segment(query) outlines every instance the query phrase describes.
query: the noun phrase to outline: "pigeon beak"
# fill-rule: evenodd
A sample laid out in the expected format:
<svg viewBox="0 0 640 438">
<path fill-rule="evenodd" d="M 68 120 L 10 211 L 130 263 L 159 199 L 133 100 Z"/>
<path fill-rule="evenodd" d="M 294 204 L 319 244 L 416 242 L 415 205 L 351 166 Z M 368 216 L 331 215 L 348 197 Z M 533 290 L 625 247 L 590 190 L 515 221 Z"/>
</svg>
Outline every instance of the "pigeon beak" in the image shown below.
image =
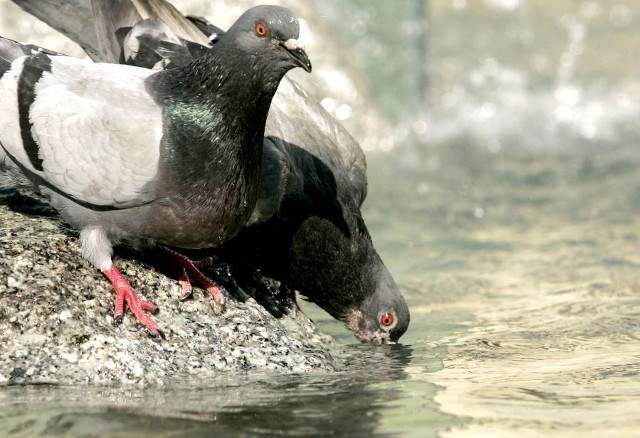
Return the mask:
<svg viewBox="0 0 640 438">
<path fill-rule="evenodd" d="M 310 72 L 312 71 L 312 66 L 310 61 L 304 49 L 304 46 L 296 39 L 292 38 L 280 44 L 289 52 L 289 53 L 295 61 L 298 66 L 302 67 L 305 71 Z"/>
</svg>

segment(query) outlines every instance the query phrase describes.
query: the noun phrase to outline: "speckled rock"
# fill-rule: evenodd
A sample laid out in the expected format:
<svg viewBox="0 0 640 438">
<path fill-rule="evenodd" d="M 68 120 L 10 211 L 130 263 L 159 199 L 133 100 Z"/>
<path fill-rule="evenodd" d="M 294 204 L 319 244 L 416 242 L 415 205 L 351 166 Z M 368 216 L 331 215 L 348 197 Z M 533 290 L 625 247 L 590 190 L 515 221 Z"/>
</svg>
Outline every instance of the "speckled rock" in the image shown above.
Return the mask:
<svg viewBox="0 0 640 438">
<path fill-rule="evenodd" d="M 139 259 L 116 254 L 114 261 L 138 293 L 161 309 L 154 315 L 166 338 L 151 336 L 128 310 L 122 322 L 115 324 L 112 317 L 115 295 L 107 279 L 82 258 L 76 232 L 67 228 L 45 204 L 12 192 L 0 192 L 0 384 L 25 383 L 159 385 L 175 377 L 204 378 L 235 370 L 276 370 L 298 372 L 335 370 L 336 364 L 329 351 L 333 340 L 318 332 L 310 321 L 293 306 L 291 311 L 269 311 L 252 298 L 244 300 L 230 298 L 224 311 L 217 309 L 208 293 L 197 288 L 192 299 L 179 302 L 180 288 L 175 279 L 167 277 Z"/>
</svg>

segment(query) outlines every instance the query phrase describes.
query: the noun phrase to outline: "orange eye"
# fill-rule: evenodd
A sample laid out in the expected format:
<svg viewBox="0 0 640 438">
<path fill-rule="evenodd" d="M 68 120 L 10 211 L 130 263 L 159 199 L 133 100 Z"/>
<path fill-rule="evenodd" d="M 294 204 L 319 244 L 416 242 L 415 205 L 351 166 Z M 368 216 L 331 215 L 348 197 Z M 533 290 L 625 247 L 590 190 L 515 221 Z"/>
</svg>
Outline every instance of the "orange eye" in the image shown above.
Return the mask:
<svg viewBox="0 0 640 438">
<path fill-rule="evenodd" d="M 263 23 L 262 22 L 258 22 L 255 27 L 255 31 L 258 36 L 261 37 L 266 37 L 268 34 L 268 30 L 267 26 Z"/>
<path fill-rule="evenodd" d="M 392 313 L 384 312 L 386 313 L 382 313 L 379 317 L 379 321 L 382 327 L 387 328 L 393 326 L 395 322 L 395 318 L 393 314 Z"/>
</svg>

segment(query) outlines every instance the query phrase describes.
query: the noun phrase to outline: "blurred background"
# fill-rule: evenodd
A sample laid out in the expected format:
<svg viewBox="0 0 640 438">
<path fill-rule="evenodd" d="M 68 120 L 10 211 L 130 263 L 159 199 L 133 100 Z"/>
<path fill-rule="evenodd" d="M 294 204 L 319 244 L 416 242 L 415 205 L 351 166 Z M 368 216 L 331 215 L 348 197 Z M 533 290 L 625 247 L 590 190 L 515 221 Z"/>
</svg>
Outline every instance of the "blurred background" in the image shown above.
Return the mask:
<svg viewBox="0 0 640 438">
<path fill-rule="evenodd" d="M 633 0 L 566 0 L 554 2 L 523 0 L 271 0 L 295 10 L 303 21 L 303 37 L 314 66 L 313 75 L 291 72 L 358 139 L 367 154 L 370 188 L 363 212 L 377 248 L 407 297 L 412 311 L 412 324 L 397 350 L 364 350 L 341 325 L 309 305 L 304 307 L 322 329 L 336 337 L 354 374 L 319 382 L 326 392 L 317 394 L 318 381 L 302 383 L 286 390 L 292 405 L 304 407 L 295 420 L 274 426 L 263 411 L 255 427 L 297 433 L 305 431 L 461 435 L 506 433 L 632 436 L 640 427 L 637 402 L 640 398 L 640 145 L 640 2 Z M 80 49 L 6 0 L 0 0 L 0 31 L 1 35 L 83 57 Z M 204 16 L 224 29 L 255 1 L 174 0 L 180 11 Z"/>
</svg>

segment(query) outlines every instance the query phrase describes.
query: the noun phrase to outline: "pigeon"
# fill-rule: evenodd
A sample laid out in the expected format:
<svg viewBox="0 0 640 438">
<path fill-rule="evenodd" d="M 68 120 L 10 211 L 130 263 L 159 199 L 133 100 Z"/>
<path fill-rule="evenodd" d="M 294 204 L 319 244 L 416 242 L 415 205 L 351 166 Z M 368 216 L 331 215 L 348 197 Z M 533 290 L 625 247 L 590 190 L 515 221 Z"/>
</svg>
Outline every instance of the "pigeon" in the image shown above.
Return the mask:
<svg viewBox="0 0 640 438">
<path fill-rule="evenodd" d="M 374 247 L 361 213 L 361 207 L 367 195 L 365 156 L 358 144 L 342 125 L 323 109 L 321 105 L 293 81 L 285 77 L 273 99 L 267 122 L 263 144 L 260 190 L 258 201 L 249 221 L 236 237 L 217 248 L 217 253 L 227 261 L 237 265 L 251 264 L 254 268 L 280 282 L 284 290 L 296 291 L 345 324 L 362 341 L 380 344 L 398 341 L 408 328 L 410 317 L 408 306 L 397 285 Z M 182 21 L 174 17 L 173 26 L 148 17 L 163 14 L 139 14 L 138 20 L 116 22 L 112 17 L 122 15 L 122 3 L 115 12 L 101 8 L 101 14 L 93 19 L 117 23 L 110 33 L 85 32 L 75 26 L 91 20 L 86 14 L 88 0 L 75 0 L 74 16 L 49 13 L 43 5 L 47 1 L 13 0 L 26 9 L 76 41 L 90 54 L 100 52 L 99 47 L 119 47 L 120 52 L 105 55 L 126 63 L 148 68 L 176 68 L 190 58 L 202 56 L 203 46 L 182 36 L 182 29 L 194 24 L 203 34 L 209 45 L 214 45 L 225 32 L 201 17 L 185 17 Z M 158 8 L 169 3 L 157 1 Z"/>
<path fill-rule="evenodd" d="M 157 324 L 146 312 L 157 310 L 155 305 L 139 297 L 111 260 L 112 246 L 122 241 L 137 247 L 160 245 L 167 257 L 174 259 L 181 270 L 181 279 L 188 275 L 205 284 L 217 303 L 224 304 L 224 293 L 202 275 L 196 264 L 172 248 L 214 248 L 237 234 L 249 219 L 259 194 L 264 129 L 270 104 L 280 81 L 289 70 L 299 66 L 310 73 L 312 64 L 298 39 L 299 21 L 289 9 L 276 6 L 258 6 L 244 12 L 212 49 L 203 51 L 202 56 L 177 68 L 157 71 L 131 66 L 87 61 L 40 52 L 0 60 L 0 188 L 30 188 L 44 195 L 67 222 L 79 230 L 83 256 L 110 279 L 116 292 L 115 319 L 122 318 L 125 301 L 140 322 L 155 334 L 159 333 Z"/>
</svg>

